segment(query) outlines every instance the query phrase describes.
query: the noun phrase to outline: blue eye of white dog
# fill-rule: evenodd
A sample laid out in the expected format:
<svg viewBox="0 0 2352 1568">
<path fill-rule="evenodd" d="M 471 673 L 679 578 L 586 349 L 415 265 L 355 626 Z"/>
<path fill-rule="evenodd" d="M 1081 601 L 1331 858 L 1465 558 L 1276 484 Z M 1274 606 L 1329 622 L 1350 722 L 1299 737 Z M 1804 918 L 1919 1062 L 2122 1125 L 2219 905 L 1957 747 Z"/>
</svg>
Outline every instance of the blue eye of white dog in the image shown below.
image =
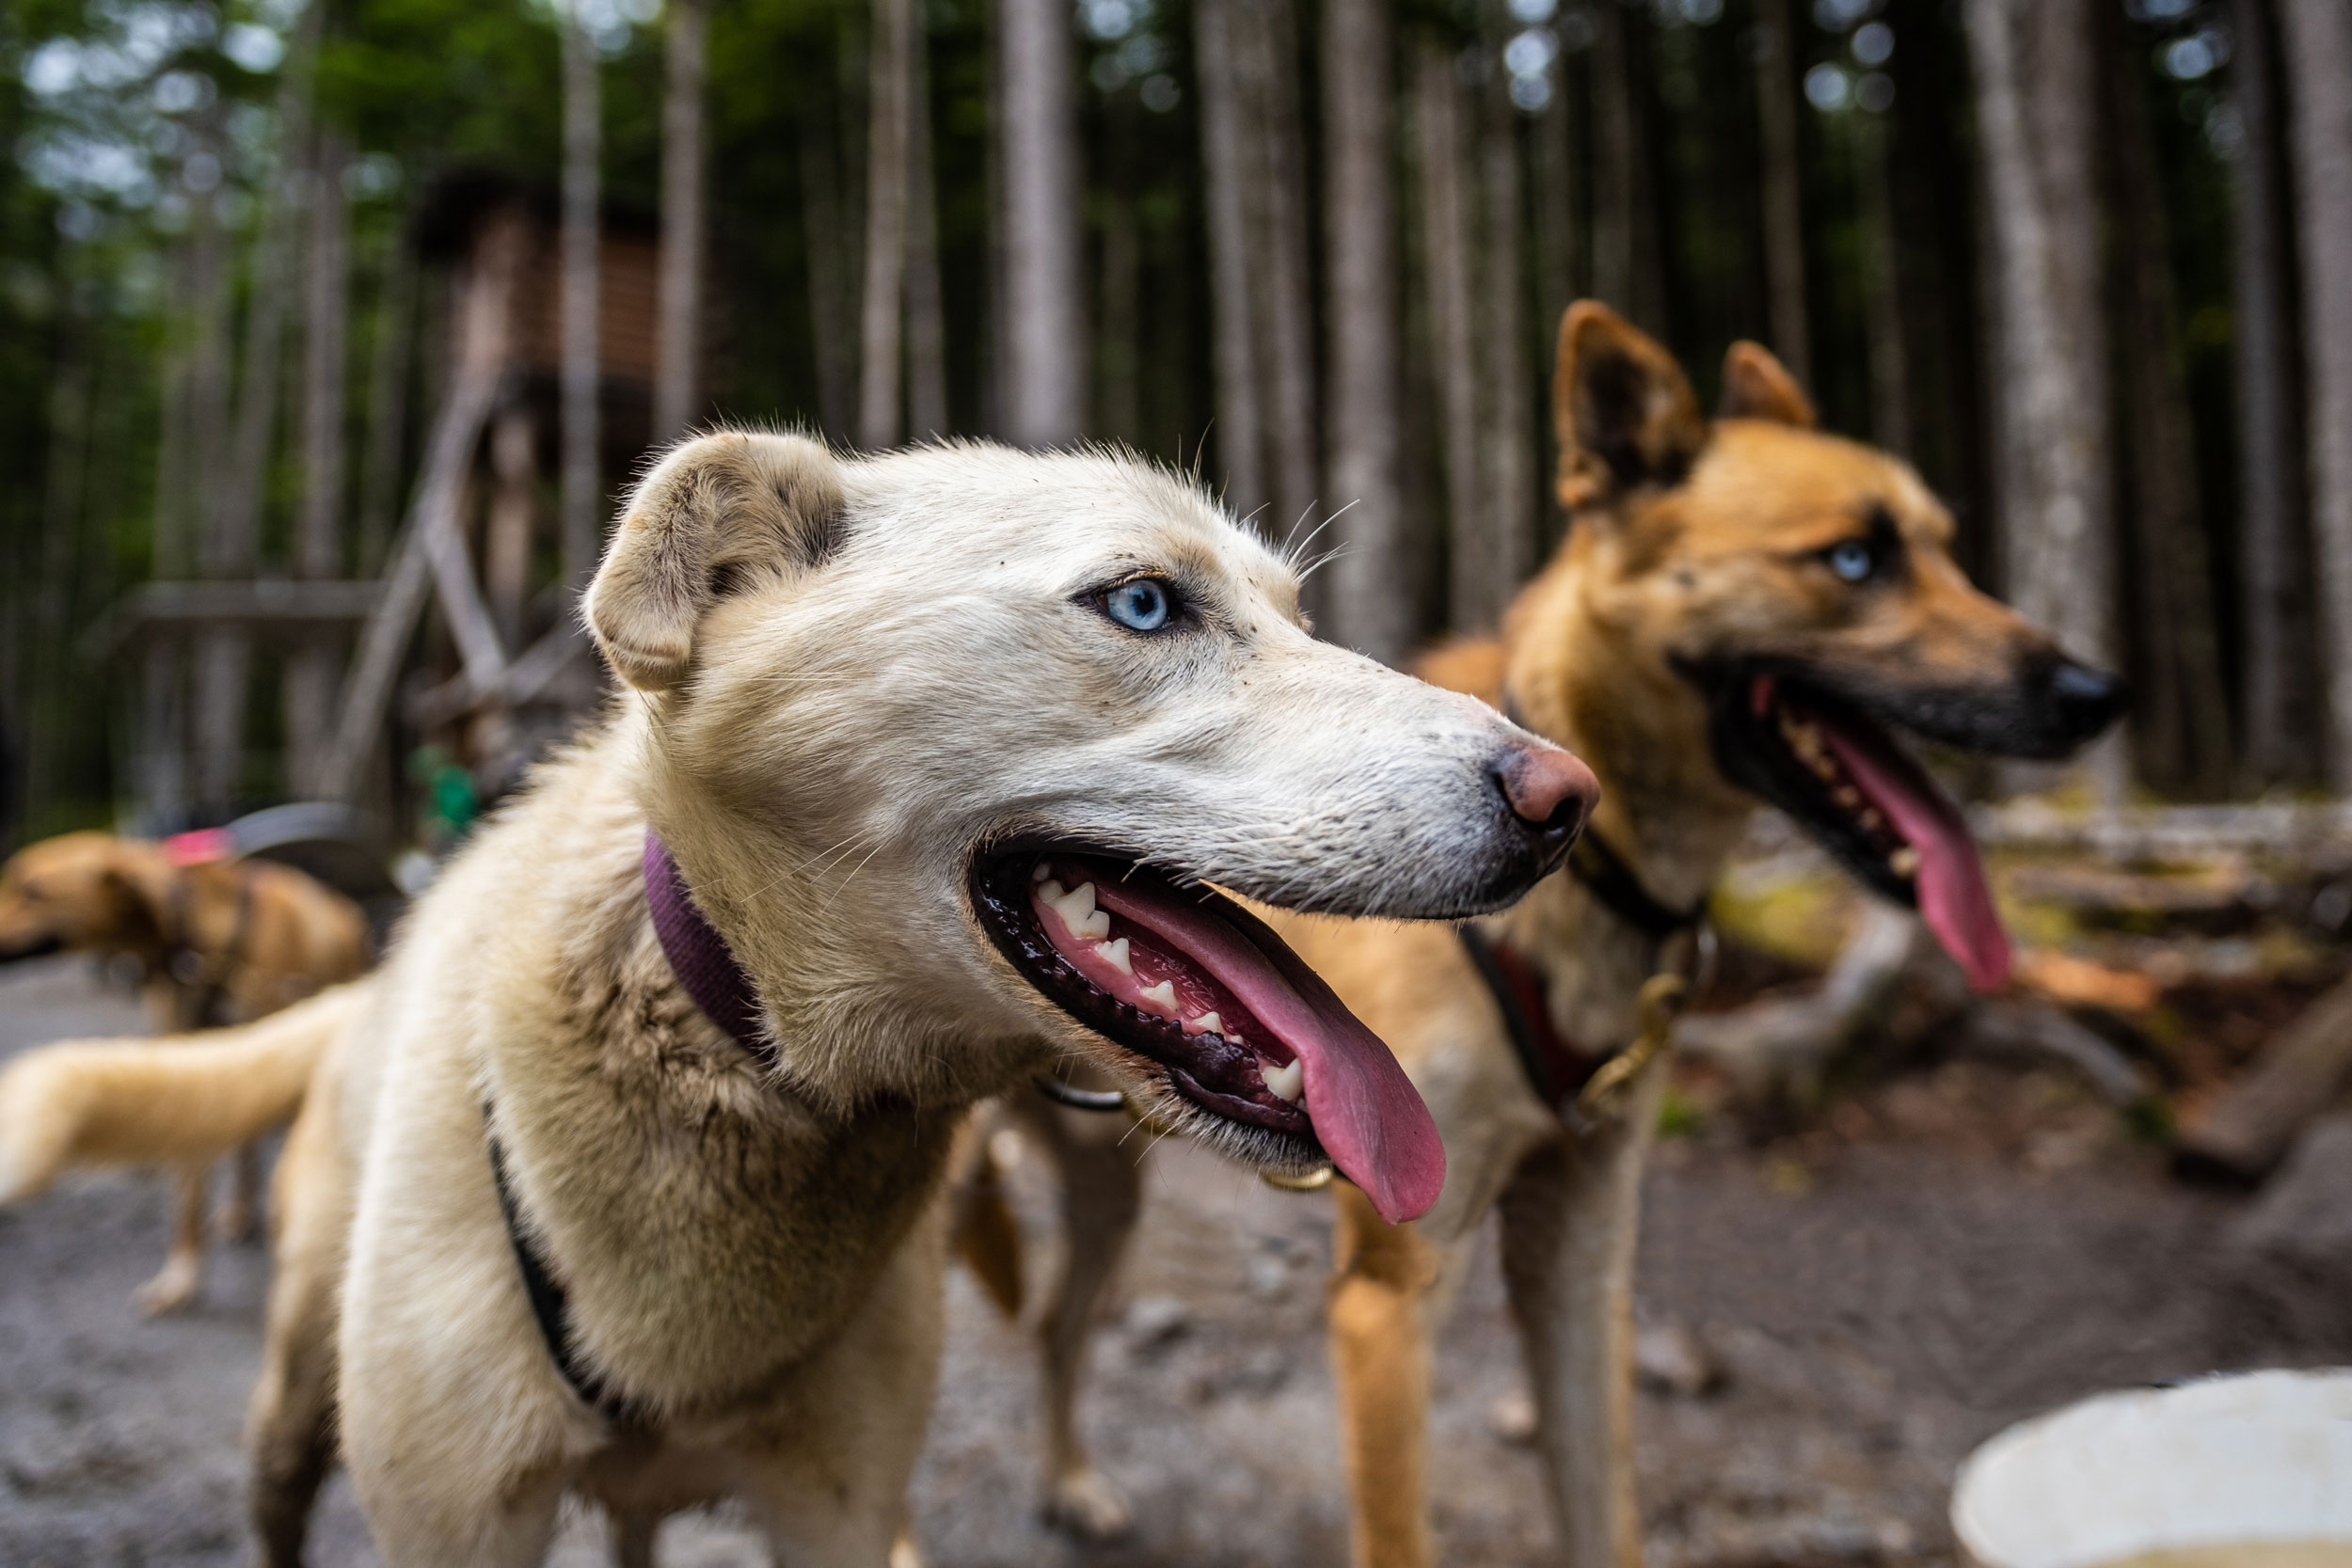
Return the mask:
<svg viewBox="0 0 2352 1568">
<path fill-rule="evenodd" d="M 1845 540 L 1830 547 L 1825 555 L 1826 563 L 1837 577 L 1847 583 L 1859 583 L 1871 577 L 1874 567 L 1873 555 L 1867 544 L 1859 540 Z"/>
<path fill-rule="evenodd" d="M 1163 628 L 1168 621 L 1171 610 L 1171 595 L 1167 585 L 1155 579 L 1140 578 L 1123 583 L 1109 591 L 1104 599 L 1104 609 L 1113 620 L 1129 628 L 1140 632 L 1152 632 Z"/>
</svg>

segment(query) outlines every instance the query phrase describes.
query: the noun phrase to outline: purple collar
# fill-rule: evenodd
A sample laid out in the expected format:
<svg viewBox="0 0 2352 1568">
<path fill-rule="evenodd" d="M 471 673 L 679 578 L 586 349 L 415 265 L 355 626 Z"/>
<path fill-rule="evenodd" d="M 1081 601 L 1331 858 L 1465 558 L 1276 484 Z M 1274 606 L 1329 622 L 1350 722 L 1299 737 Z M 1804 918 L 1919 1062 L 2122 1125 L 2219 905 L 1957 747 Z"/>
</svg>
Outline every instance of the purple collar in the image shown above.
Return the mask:
<svg viewBox="0 0 2352 1568">
<path fill-rule="evenodd" d="M 656 832 L 647 829 L 643 858 L 643 876 L 649 910 L 659 940 L 680 984 L 701 1010 L 765 1065 L 775 1065 L 776 1048 L 765 1030 L 752 981 L 723 937 L 698 909 L 676 863 Z"/>
</svg>

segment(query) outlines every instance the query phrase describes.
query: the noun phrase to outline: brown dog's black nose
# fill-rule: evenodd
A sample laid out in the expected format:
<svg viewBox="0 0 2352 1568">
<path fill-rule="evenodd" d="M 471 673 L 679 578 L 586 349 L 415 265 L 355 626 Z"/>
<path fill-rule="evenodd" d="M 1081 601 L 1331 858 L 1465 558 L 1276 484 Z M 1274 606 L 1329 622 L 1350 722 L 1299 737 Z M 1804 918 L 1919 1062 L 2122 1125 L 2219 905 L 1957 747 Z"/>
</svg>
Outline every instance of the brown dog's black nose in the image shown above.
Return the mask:
<svg viewBox="0 0 2352 1568">
<path fill-rule="evenodd" d="M 1494 767 L 1495 783 L 1513 815 L 1541 838 L 1564 847 L 1580 832 L 1599 797 L 1598 780 L 1580 759 L 1559 747 L 1540 743 L 1508 752 Z"/>
<path fill-rule="evenodd" d="M 2082 741 L 2099 734 L 2123 712 L 2127 700 L 2127 688 L 2119 676 L 2062 657 L 2050 668 L 2045 692 L 2057 718 L 2057 726 L 2070 741 Z"/>
</svg>

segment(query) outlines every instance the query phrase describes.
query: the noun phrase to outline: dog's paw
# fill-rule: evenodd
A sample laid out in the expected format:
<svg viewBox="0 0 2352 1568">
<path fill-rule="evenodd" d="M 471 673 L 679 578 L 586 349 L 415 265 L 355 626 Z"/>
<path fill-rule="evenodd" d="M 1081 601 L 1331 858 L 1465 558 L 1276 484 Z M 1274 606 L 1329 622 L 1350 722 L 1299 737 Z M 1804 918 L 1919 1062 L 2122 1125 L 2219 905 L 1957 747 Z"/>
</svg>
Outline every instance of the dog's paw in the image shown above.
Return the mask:
<svg viewBox="0 0 2352 1568">
<path fill-rule="evenodd" d="M 1044 1511 L 1048 1522 L 1094 1543 L 1113 1541 L 1124 1536 L 1132 1524 L 1129 1507 L 1116 1487 L 1089 1465 L 1068 1471 L 1056 1481 Z"/>
<path fill-rule="evenodd" d="M 887 1560 L 887 1568 L 925 1568 L 924 1559 L 910 1531 L 902 1528 L 893 1542 Z"/>
<path fill-rule="evenodd" d="M 163 1268 L 135 1291 L 135 1300 L 144 1315 L 151 1318 L 176 1313 L 186 1308 L 195 1301 L 200 1284 L 200 1259 L 176 1255 L 167 1259 Z"/>
<path fill-rule="evenodd" d="M 1500 1441 L 1509 1446 L 1521 1447 L 1534 1443 L 1538 1428 L 1538 1413 L 1533 1394 L 1524 1387 L 1516 1387 L 1496 1398 L 1489 1405 L 1486 1418 L 1489 1433 Z"/>
</svg>

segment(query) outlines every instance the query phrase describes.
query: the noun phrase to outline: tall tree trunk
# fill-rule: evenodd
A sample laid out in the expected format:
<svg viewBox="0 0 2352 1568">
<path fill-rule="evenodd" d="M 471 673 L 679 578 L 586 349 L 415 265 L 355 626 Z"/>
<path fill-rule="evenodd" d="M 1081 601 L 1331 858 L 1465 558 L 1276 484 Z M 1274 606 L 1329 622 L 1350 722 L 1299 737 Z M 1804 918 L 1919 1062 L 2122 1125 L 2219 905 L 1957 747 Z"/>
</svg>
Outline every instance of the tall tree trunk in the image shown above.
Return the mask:
<svg viewBox="0 0 2352 1568">
<path fill-rule="evenodd" d="M 872 16 L 864 292 L 863 299 L 859 443 L 869 451 L 896 446 L 901 436 L 901 355 L 904 311 L 914 0 L 874 0 Z"/>
<path fill-rule="evenodd" d="M 229 303 L 223 239 L 213 192 L 194 193 L 175 288 L 179 333 L 184 335 L 175 374 L 167 384 L 168 400 L 158 479 L 154 576 L 167 580 L 194 573 L 216 497 L 225 429 Z M 142 656 L 135 784 L 138 821 L 143 832 L 161 832 L 184 825 L 188 811 L 188 640 L 160 628 L 151 633 Z M 217 145 L 218 120 L 206 114 L 192 126 L 199 147 Z"/>
<path fill-rule="evenodd" d="M 1469 217 L 1463 173 L 1465 159 L 1459 89 L 1452 53 L 1432 41 L 1422 46 L 1415 63 L 1413 87 L 1424 272 L 1440 408 L 1441 459 L 1444 471 L 1448 532 L 1449 624 L 1458 633 L 1491 630 L 1504 601 L 1496 591 L 1503 574 L 1492 555 L 1480 503 L 1477 412 L 1478 380 L 1473 323 Z"/>
<path fill-rule="evenodd" d="M 1973 154 L 1963 149 L 1965 83 L 1950 81 L 1941 49 L 1912 48 L 1907 40 L 1888 65 L 1897 86 L 1890 170 L 1899 233 L 1913 238 L 1898 254 L 1899 276 L 1907 279 L 1905 314 L 1914 325 L 1914 406 L 1920 416 L 1913 436 L 1926 477 L 1948 499 L 1959 522 L 1954 556 L 1977 581 L 1992 581 L 1991 481 L 1980 358 L 1988 334 L 1980 330 L 1979 245 L 1975 203 L 1950 195 L 1970 190 Z M 1888 14 L 1899 40 L 1939 38 L 1943 27 L 1944 0 L 1893 0 Z"/>
<path fill-rule="evenodd" d="M 1623 32 L 1630 182 L 1629 214 L 1633 268 L 1630 294 L 1631 319 L 1661 341 L 1668 338 L 1671 326 L 1661 197 L 1663 182 L 1660 174 L 1653 110 L 1656 98 L 1655 37 L 1657 12 L 1647 6 L 1620 8 L 1617 22 Z"/>
<path fill-rule="evenodd" d="M 1755 55 L 1761 135 L 1762 201 L 1769 319 L 1772 349 L 1801 384 L 1811 389 L 1809 318 L 1806 300 L 1795 39 L 1788 0 L 1756 0 Z M 1924 46 L 1925 39 L 1906 47 Z"/>
<path fill-rule="evenodd" d="M 2092 60 L 2090 0 L 1967 0 L 1964 9 L 1977 87 L 1979 129 L 1988 189 L 1999 370 L 1998 499 L 2005 582 L 2011 601 L 2076 657 L 2111 664 L 2117 654 L 2114 619 L 2115 561 L 2097 203 L 2092 174 L 2097 80 Z M 2087 761 L 2090 775 L 2111 800 L 2121 792 L 2121 751 L 2108 741 Z"/>
<path fill-rule="evenodd" d="M 294 562 L 296 577 L 312 579 L 335 578 L 343 571 L 346 334 L 350 305 L 349 204 L 342 184 L 351 150 L 342 133 L 329 129 L 319 137 L 315 160 L 304 296 L 304 350 L 302 384 L 302 487 Z M 283 677 L 283 705 L 289 783 L 294 793 L 314 796 L 333 725 L 333 710 L 343 637 L 323 630 L 305 639 L 289 656 Z"/>
<path fill-rule="evenodd" d="M 252 279 L 228 455 L 199 554 L 205 576 L 222 579 L 248 578 L 254 574 L 268 461 L 277 426 L 282 362 L 281 345 L 295 236 L 295 189 L 310 146 L 314 66 L 325 6 L 306 10 L 289 52 L 278 96 L 277 177 L 264 201 L 254 248 Z M 238 793 L 250 662 L 250 636 L 242 626 L 211 626 L 198 634 L 195 674 L 196 787 L 199 806 L 210 815 L 225 812 Z"/>
<path fill-rule="evenodd" d="M 1233 11 L 1244 0 L 1195 0 L 1196 46 L 1213 289 L 1216 433 L 1227 504 L 1239 515 L 1250 518 L 1268 502 L 1259 391 L 1258 344 L 1253 327 L 1253 273 L 1242 146 L 1255 137 L 1241 94 L 1233 39 Z"/>
<path fill-rule="evenodd" d="M 916 8 L 911 32 L 908 131 L 908 193 L 906 283 L 907 407 L 910 432 L 917 438 L 945 435 L 950 424 L 946 383 L 945 317 L 939 259 L 928 40 L 922 8 Z"/>
<path fill-rule="evenodd" d="M 2179 325 L 2170 267 L 2169 228 L 2137 54 L 2123 35 L 2120 14 L 2109 12 L 2101 54 L 2108 93 L 2116 185 L 2115 270 L 2126 385 L 2121 404 L 2127 429 L 2129 499 L 2120 511 L 2132 527 L 2145 688 L 2140 694 L 2138 752 L 2146 778 L 2207 796 L 2220 793 L 2230 771 L 2230 736 L 2211 596 L 2212 578 L 2202 518 L 2185 372 L 2179 356 Z"/>
<path fill-rule="evenodd" d="M 81 578 L 96 385 L 99 326 L 71 303 L 57 313 L 46 397 L 49 449 L 46 456 L 40 534 L 41 548 L 36 563 L 33 639 L 28 664 L 32 700 L 27 712 L 26 815 L 39 821 L 70 789 L 65 740 L 74 703 L 70 656 L 77 580 Z"/>
<path fill-rule="evenodd" d="M 1325 0 L 1322 21 L 1327 360 L 1327 443 L 1330 480 L 1327 501 L 1344 510 L 1336 526 L 1343 553 L 1331 564 L 1328 636 L 1390 665 L 1401 662 L 1413 640 L 1415 615 L 1409 587 L 1411 562 L 1399 473 L 1402 429 L 1397 247 L 1391 172 L 1392 72 L 1387 0 Z"/>
<path fill-rule="evenodd" d="M 1579 293 L 1581 269 L 1577 251 L 1581 163 L 1570 88 L 1572 74 L 1565 60 L 1554 62 L 1554 97 L 1536 118 L 1532 146 L 1537 269 L 1535 287 L 1539 338 L 1556 325 Z"/>
<path fill-rule="evenodd" d="M 1006 257 L 1005 298 L 1007 363 L 1000 368 L 1007 436 L 1017 445 L 1044 448 L 1076 441 L 1083 429 L 1086 374 L 1080 220 L 1080 182 L 1070 10 L 1061 0 L 1001 0 L 999 107 L 1003 138 Z"/>
<path fill-rule="evenodd" d="M 1258 402 L 1264 415 L 1274 537 L 1295 543 L 1313 535 L 1320 437 L 1315 425 L 1315 321 L 1308 287 L 1308 189 L 1306 185 L 1306 143 L 1298 119 L 1298 34 L 1289 0 L 1253 0 L 1231 11 L 1242 87 L 1256 134 L 1242 145 L 1242 198 L 1251 229 L 1251 267 L 1262 285 L 1251 290 L 1263 380 Z M 1319 610 L 1327 598 L 1311 584 L 1307 603 Z"/>
<path fill-rule="evenodd" d="M 701 292 L 706 233 L 704 97 L 708 0 L 668 0 L 658 313 L 658 362 L 652 437 L 657 446 L 680 435 L 698 412 Z"/>
<path fill-rule="evenodd" d="M 1857 109 L 1851 124 L 1859 153 L 1865 282 L 1873 438 L 1877 444 L 1907 459 L 1914 456 L 1910 410 L 1910 379 L 1886 123 L 1883 114 Z"/>
<path fill-rule="evenodd" d="M 1101 230 L 1100 320 L 1098 329 L 1098 434 L 1103 438 L 1135 444 L 1139 440 L 1141 354 L 1141 238 L 1136 201 L 1121 189 L 1105 203 Z M 1122 118 L 1130 105 L 1114 103 L 1107 107 L 1112 116 Z"/>
<path fill-rule="evenodd" d="M 841 241 L 848 219 L 842 187 L 837 135 L 832 105 L 817 95 L 805 95 L 801 102 L 800 170 L 802 178 L 804 250 L 808 270 L 812 336 L 817 370 L 819 419 L 828 436 L 847 440 L 853 433 L 857 400 L 855 343 L 846 325 L 856 307 Z"/>
<path fill-rule="evenodd" d="M 596 47 L 579 10 L 582 0 L 564 0 L 561 14 L 564 73 L 564 150 L 561 242 L 561 555 L 564 584 L 574 594 L 584 589 L 596 567 L 601 530 L 599 395 L 600 209 L 600 66 Z"/>
<path fill-rule="evenodd" d="M 385 255 L 375 311 L 375 335 L 370 352 L 366 445 L 362 460 L 357 547 L 357 573 L 363 577 L 373 576 L 382 566 L 395 514 L 405 451 L 412 352 L 417 334 L 419 271 L 405 223 L 393 235 Z"/>
<path fill-rule="evenodd" d="M 2295 290 L 2285 192 L 2286 147 L 2272 0 L 2235 0 L 2232 12 L 2234 45 L 2231 87 L 2245 137 L 2235 172 L 2234 265 L 2243 651 L 2243 752 L 2250 782 L 2258 786 L 2318 777 L 2321 760 L 2312 673 L 2316 669 L 2302 432 L 2302 401 L 2295 323 Z"/>
<path fill-rule="evenodd" d="M 1499 605 L 1506 604 L 1535 565 L 1535 511 L 1534 372 L 1529 352 L 1521 237 L 1523 210 L 1518 117 L 1499 71 L 1484 86 L 1485 113 L 1479 151 L 1484 217 L 1482 318 L 1484 341 L 1479 383 L 1484 394 L 1479 421 L 1483 436 L 1482 507 L 1496 579 L 1490 591 Z"/>
<path fill-rule="evenodd" d="M 1604 3 L 1594 8 L 1595 40 L 1589 61 L 1594 132 L 1593 293 L 1596 297 L 1631 317 L 1635 291 L 1635 108 L 1631 95 L 1622 7 Z"/>
<path fill-rule="evenodd" d="M 1666 336 L 1666 314 L 1661 238 L 1647 121 L 1648 41 L 1641 34 L 1646 11 L 1611 2 L 1594 6 L 1595 40 L 1587 67 L 1593 99 L 1595 186 L 1594 205 L 1595 293 L 1654 336 Z"/>
<path fill-rule="evenodd" d="M 192 235 L 170 247 L 171 287 L 169 330 L 163 361 L 151 573 L 155 580 L 176 580 L 187 575 L 191 528 L 192 463 L 189 333 L 193 323 Z M 184 679 L 183 644 L 159 627 L 150 627 L 140 657 L 130 778 L 135 831 L 153 836 L 168 830 L 184 809 L 179 693 Z"/>
<path fill-rule="evenodd" d="M 2344 264 L 2352 250 L 2352 18 L 2340 0 L 2282 0 L 2283 41 L 2291 77 L 2296 183 L 2308 367 L 2312 531 L 2319 568 L 2322 660 L 2329 721 L 2328 778 L 2338 792 L 2352 792 L 2352 273 Z"/>
</svg>

